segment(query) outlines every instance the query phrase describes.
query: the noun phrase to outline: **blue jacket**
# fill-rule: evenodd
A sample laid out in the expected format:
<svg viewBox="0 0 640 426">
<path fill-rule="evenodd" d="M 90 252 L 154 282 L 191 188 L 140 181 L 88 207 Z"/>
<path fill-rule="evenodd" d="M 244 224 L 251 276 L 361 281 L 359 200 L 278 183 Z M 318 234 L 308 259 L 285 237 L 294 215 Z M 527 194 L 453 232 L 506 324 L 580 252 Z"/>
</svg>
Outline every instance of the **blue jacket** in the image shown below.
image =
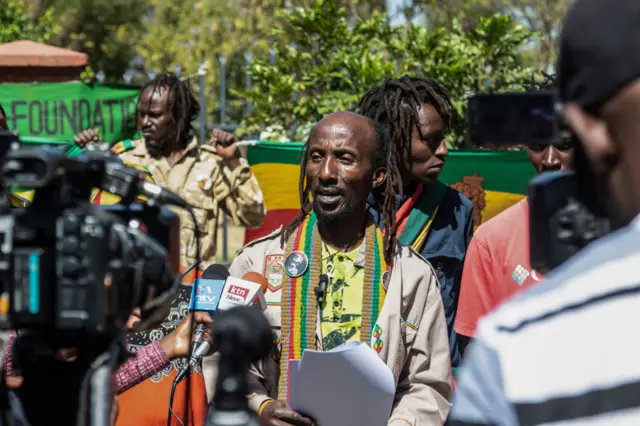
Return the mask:
<svg viewBox="0 0 640 426">
<path fill-rule="evenodd" d="M 435 269 L 440 286 L 449 335 L 452 367 L 457 367 L 461 360 L 463 347 L 454 330 L 454 326 L 460 290 L 460 285 L 465 254 L 473 233 L 473 205 L 469 199 L 452 188 L 448 187 L 436 214 L 425 244 L 420 253 L 423 257 L 427 259 Z M 398 195 L 396 201 L 396 211 L 412 193 L 407 193 L 402 198 Z M 370 214 L 384 226 L 382 216 L 374 209 L 370 207 Z M 371 194 L 368 201 L 373 202 Z"/>
</svg>

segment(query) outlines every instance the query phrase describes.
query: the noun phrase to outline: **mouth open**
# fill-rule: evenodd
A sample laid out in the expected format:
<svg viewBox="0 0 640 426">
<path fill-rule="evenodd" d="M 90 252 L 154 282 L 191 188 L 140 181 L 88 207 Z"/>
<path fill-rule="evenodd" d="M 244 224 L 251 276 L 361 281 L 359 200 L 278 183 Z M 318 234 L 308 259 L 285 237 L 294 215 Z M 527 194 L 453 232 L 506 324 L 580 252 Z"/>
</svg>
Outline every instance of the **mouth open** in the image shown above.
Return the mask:
<svg viewBox="0 0 640 426">
<path fill-rule="evenodd" d="M 318 202 L 320 204 L 326 207 L 332 207 L 337 206 L 343 197 L 343 193 L 341 191 L 331 190 L 323 190 L 321 189 L 316 191 L 314 197 Z"/>
</svg>

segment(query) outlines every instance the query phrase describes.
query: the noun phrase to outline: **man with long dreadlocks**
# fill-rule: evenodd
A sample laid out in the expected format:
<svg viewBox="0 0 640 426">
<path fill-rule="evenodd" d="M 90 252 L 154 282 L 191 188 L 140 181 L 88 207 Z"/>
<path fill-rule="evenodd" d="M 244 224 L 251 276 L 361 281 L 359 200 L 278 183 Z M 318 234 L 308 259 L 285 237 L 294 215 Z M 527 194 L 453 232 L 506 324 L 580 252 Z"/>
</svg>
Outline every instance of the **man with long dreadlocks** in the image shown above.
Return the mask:
<svg viewBox="0 0 640 426">
<path fill-rule="evenodd" d="M 246 227 L 256 227 L 262 225 L 266 212 L 261 189 L 246 160 L 241 157 L 233 136 L 220 130 L 215 130 L 210 144 L 198 144 L 192 124 L 199 112 L 199 105 L 187 82 L 181 80 L 173 74 L 160 74 L 142 88 L 137 107 L 137 126 L 143 135 L 143 139 L 135 141 L 126 140 L 113 146 L 112 150 L 121 157 L 124 162 L 139 165 L 147 169 L 156 183 L 177 193 L 195 207 L 197 226 L 201 243 L 202 269 L 216 260 L 216 235 L 221 211 L 229 215 L 236 224 Z M 186 268 L 195 263 L 195 229 L 190 215 L 182 210 L 176 210 L 181 219 L 181 267 Z M 81 146 L 98 139 L 97 130 L 91 129 L 78 135 L 74 141 Z"/>
<path fill-rule="evenodd" d="M 248 227 L 260 226 L 266 212 L 261 190 L 245 159 L 241 158 L 233 136 L 221 131 L 214 131 L 211 144 L 198 144 L 191 124 L 199 112 L 199 105 L 186 82 L 171 74 L 161 74 L 142 88 L 137 107 L 137 126 L 143 135 L 143 140 L 131 141 L 127 140 L 114 145 L 112 149 L 125 163 L 145 169 L 153 181 L 179 194 L 193 206 L 198 223 L 196 229 L 190 216 L 182 210 L 177 210 L 181 223 L 181 269 L 189 268 L 195 261 L 196 245 L 194 232 L 200 232 L 202 269 L 216 260 L 216 233 L 221 212 L 228 214 L 235 223 Z M 149 379 L 128 390 L 120 396 L 120 412 L 117 425 L 167 425 L 168 404 L 158 406 L 158 397 L 163 404 L 167 400 L 173 379 L 187 360 L 183 358 L 174 360 L 166 368 Z M 198 364 L 190 381 L 191 387 L 189 407 L 185 406 L 185 380 L 176 389 L 173 411 L 184 420 L 188 409 L 189 426 L 201 425 L 204 421 L 208 401 L 203 370 L 208 368 Z M 191 290 L 190 285 L 182 285 L 168 317 L 159 328 L 150 331 L 129 333 L 126 338 L 131 351 L 141 350 L 174 331 L 187 314 Z M 81 133 L 75 140 L 78 145 L 83 146 L 99 139 L 95 128 Z M 195 276 L 195 271 L 182 280 L 190 283 Z M 205 373 L 215 375 L 215 366 Z M 106 199 L 97 202 L 106 201 L 108 194 L 98 194 Z M 178 424 L 174 418 L 171 424 Z"/>
<path fill-rule="evenodd" d="M 519 202 L 480 226 L 473 237 L 467 253 L 462 280 L 458 315 L 456 319 L 455 328 L 458 334 L 471 338 L 475 337 L 477 324 L 480 318 L 488 314 L 502 302 L 516 293 L 540 281 L 543 277 L 531 267 L 529 257 L 529 200 L 525 198 Z M 530 141 L 527 146 L 530 161 L 538 174 L 547 171 L 564 170 L 572 168 L 574 150 L 578 142 L 567 130 L 555 140 Z M 552 91 L 555 87 L 554 77 L 543 73 L 545 80 L 542 84 L 536 83 L 533 76 L 530 85 L 525 86 L 526 91 Z"/>
<path fill-rule="evenodd" d="M 311 421 L 287 407 L 289 388 L 289 360 L 300 359 L 305 349 L 330 350 L 348 341 L 363 341 L 376 351 L 395 376 L 397 388 L 389 425 L 439 425 L 445 421 L 450 406 L 451 384 L 447 330 L 437 279 L 429 264 L 411 248 L 396 242 L 393 228 L 379 229 L 367 211 L 368 193 L 373 192 L 376 206 L 387 221 L 393 214 L 394 180 L 389 177 L 388 134 L 384 128 L 370 119 L 354 113 L 338 112 L 327 116 L 316 125 L 305 147 L 300 178 L 301 213 L 287 227 L 252 243 L 239 252 L 230 269 L 231 276 L 241 276 L 250 271 L 264 274 L 271 281 L 266 296 L 268 307 L 266 314 L 274 330 L 274 345 L 272 357 L 254 366 L 250 378 L 250 406 L 257 411 L 264 426 L 311 425 Z M 328 285 L 323 291 L 320 277 Z"/>
<path fill-rule="evenodd" d="M 457 310 L 460 281 L 465 254 L 473 232 L 473 205 L 465 196 L 438 181 L 438 177 L 445 163 L 448 152 L 445 142 L 445 136 L 451 126 L 454 112 L 447 89 L 433 79 L 404 76 L 399 79 L 389 79 L 368 91 L 361 100 L 359 107 L 360 113 L 383 124 L 390 132 L 392 142 L 390 154 L 391 167 L 388 174 L 403 189 L 396 197 L 388 199 L 397 213 L 388 220 L 384 217 L 381 225 L 396 232 L 400 242 L 411 246 L 433 265 L 437 274 L 447 322 L 452 366 L 456 368 L 461 360 L 462 345 L 453 328 Z"/>
</svg>

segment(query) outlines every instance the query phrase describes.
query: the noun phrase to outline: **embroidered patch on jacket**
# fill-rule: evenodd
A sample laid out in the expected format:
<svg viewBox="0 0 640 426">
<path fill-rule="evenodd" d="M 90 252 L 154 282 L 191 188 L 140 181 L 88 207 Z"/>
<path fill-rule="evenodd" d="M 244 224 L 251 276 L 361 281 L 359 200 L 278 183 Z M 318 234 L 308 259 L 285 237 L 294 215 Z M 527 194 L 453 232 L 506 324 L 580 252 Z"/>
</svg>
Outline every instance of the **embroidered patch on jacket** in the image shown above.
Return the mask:
<svg viewBox="0 0 640 426">
<path fill-rule="evenodd" d="M 374 343 L 373 348 L 376 352 L 380 353 L 384 346 L 384 343 L 381 338 L 383 333 L 383 331 L 381 327 L 377 324 L 376 325 L 373 331 L 373 335 L 376 339 Z"/>
<path fill-rule="evenodd" d="M 273 348 L 272 357 L 276 363 L 279 363 L 281 354 L 280 338 L 278 336 L 275 332 L 272 332 L 272 336 Z"/>
<path fill-rule="evenodd" d="M 277 292 L 282 286 L 284 267 L 285 255 L 276 254 L 274 255 L 267 255 L 265 258 L 265 267 L 263 272 L 264 276 L 268 279 L 269 285 L 268 289 L 272 292 Z"/>
</svg>

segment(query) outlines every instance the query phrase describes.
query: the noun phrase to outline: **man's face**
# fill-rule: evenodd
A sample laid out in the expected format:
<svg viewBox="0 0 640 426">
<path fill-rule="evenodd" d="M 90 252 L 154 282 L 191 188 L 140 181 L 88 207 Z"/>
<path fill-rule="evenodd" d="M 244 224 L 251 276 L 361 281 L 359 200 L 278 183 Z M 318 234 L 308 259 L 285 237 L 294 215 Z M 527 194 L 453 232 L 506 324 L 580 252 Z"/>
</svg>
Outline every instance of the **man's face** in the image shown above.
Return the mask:
<svg viewBox="0 0 640 426">
<path fill-rule="evenodd" d="M 411 147 L 412 166 L 410 171 L 403 171 L 403 183 L 406 184 L 410 180 L 414 180 L 420 183 L 425 184 L 437 180 L 439 175 L 442 171 L 448 152 L 445 142 L 445 126 L 443 120 L 432 105 L 425 104 L 418 110 L 418 114 L 420 133 L 415 126 L 412 132 Z"/>
<path fill-rule="evenodd" d="M 373 186 L 374 174 L 374 166 L 373 162 L 376 146 L 374 129 L 370 123 L 361 117 L 344 113 L 336 113 L 321 121 L 312 134 L 307 155 L 306 174 L 313 198 L 313 208 L 320 221 L 329 222 L 336 219 L 349 216 L 352 212 L 360 212 L 364 214 L 367 197 Z"/>
<path fill-rule="evenodd" d="M 534 143 L 528 145 L 528 152 L 530 160 L 536 171 L 540 173 L 548 171 L 567 170 L 572 169 L 573 165 L 573 158 L 575 146 L 575 138 L 572 138 L 569 132 L 564 132 L 559 143 L 547 144 L 542 143 L 538 144 Z"/>
<path fill-rule="evenodd" d="M 577 105 L 569 103 L 565 110 L 566 121 L 579 138 L 584 148 L 585 154 L 599 187 L 599 193 L 606 201 L 610 215 L 616 224 L 626 224 L 640 213 L 640 156 L 640 122 L 637 115 L 640 110 L 640 80 L 630 84 L 602 107 L 596 114 L 587 112 Z"/>
<path fill-rule="evenodd" d="M 153 86 L 144 90 L 141 94 L 137 116 L 137 126 L 143 133 L 147 149 L 152 156 L 156 157 L 160 156 L 165 145 L 175 137 L 176 131 L 176 125 L 173 120 L 169 106 L 169 92 L 165 86 L 156 87 L 155 92 Z"/>
</svg>

